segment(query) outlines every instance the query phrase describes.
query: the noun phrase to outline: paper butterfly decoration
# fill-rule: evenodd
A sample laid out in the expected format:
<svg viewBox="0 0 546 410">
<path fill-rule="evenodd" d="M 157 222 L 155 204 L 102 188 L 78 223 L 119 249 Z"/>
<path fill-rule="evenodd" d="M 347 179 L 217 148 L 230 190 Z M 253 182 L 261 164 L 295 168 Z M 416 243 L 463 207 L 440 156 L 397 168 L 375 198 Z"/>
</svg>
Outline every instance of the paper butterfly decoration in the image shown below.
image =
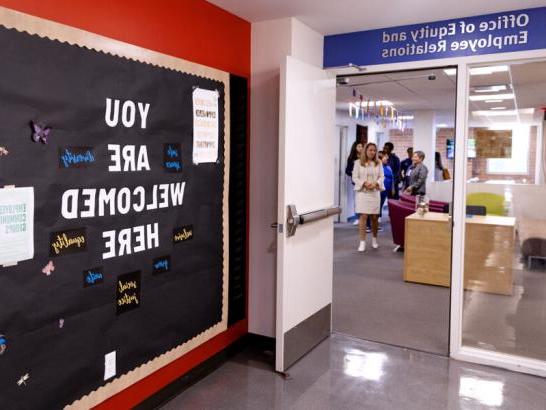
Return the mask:
<svg viewBox="0 0 546 410">
<path fill-rule="evenodd" d="M 42 272 L 43 273 L 48 276 L 50 276 L 51 272 L 53 272 L 55 269 L 53 262 L 53 261 L 50 260 L 48 264 L 43 267 Z"/>
<path fill-rule="evenodd" d="M 0 146 L 0 156 L 6 155 L 10 154 L 9 153 L 5 147 Z"/>
<path fill-rule="evenodd" d="M 26 385 L 26 380 L 27 382 L 30 378 L 30 376 L 28 373 L 24 375 L 17 381 L 17 386 Z"/>
<path fill-rule="evenodd" d="M 48 143 L 47 142 L 47 139 L 51 130 L 51 127 L 47 126 L 42 126 L 31 121 L 32 131 L 33 131 L 32 136 L 32 140 L 35 142 L 40 142 L 44 144 Z"/>
</svg>

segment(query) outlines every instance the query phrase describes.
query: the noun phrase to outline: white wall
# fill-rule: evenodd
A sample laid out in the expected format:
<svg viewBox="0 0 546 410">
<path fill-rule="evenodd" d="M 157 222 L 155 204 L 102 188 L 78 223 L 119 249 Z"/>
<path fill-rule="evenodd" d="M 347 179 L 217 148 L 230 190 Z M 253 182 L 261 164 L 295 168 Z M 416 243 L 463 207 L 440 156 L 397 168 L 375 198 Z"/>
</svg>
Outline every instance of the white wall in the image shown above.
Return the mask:
<svg viewBox="0 0 546 410">
<path fill-rule="evenodd" d="M 322 67 L 323 57 L 323 37 L 294 18 L 286 18 L 255 23 L 251 26 L 251 77 L 250 174 L 249 269 L 249 332 L 270 337 L 275 336 L 276 274 L 276 232 L 270 226 L 277 218 L 278 152 L 279 120 L 279 85 L 280 65 L 284 58 L 289 55 L 311 64 Z"/>
<path fill-rule="evenodd" d="M 435 112 L 433 111 L 414 111 L 413 130 L 413 146 L 414 152 L 419 150 L 425 152 L 425 158 L 424 163 L 428 169 L 429 173 L 428 179 L 432 181 L 434 178 L 436 144 Z"/>
</svg>

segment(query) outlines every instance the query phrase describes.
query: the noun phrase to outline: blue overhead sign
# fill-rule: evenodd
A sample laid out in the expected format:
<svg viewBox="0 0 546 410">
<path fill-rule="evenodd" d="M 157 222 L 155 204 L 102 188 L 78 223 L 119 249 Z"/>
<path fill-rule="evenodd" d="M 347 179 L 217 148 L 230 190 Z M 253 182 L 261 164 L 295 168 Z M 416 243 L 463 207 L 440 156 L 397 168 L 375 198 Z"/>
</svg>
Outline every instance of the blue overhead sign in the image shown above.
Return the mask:
<svg viewBox="0 0 546 410">
<path fill-rule="evenodd" d="M 466 56 L 542 49 L 546 49 L 546 7 L 512 11 L 472 17 L 420 24 L 326 36 L 324 46 L 324 68 L 353 64 L 361 66 Z"/>
</svg>

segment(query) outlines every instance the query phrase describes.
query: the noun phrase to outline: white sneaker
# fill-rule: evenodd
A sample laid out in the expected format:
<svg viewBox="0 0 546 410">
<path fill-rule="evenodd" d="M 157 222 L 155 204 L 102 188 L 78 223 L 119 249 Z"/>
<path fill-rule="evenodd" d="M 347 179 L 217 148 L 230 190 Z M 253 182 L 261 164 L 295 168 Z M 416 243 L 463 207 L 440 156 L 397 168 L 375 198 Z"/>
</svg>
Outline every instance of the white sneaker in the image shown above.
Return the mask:
<svg viewBox="0 0 546 410">
<path fill-rule="evenodd" d="M 374 237 L 372 237 L 372 248 L 377 249 L 379 246 L 377 242 L 377 239 Z"/>
<path fill-rule="evenodd" d="M 358 252 L 364 252 L 366 248 L 366 242 L 364 241 L 360 241 L 358 249 Z"/>
<path fill-rule="evenodd" d="M 353 223 L 353 225 L 359 225 L 359 221 L 357 218 Z"/>
<path fill-rule="evenodd" d="M 382 218 L 380 217 L 378 217 L 378 223 L 381 223 L 382 222 Z"/>
</svg>

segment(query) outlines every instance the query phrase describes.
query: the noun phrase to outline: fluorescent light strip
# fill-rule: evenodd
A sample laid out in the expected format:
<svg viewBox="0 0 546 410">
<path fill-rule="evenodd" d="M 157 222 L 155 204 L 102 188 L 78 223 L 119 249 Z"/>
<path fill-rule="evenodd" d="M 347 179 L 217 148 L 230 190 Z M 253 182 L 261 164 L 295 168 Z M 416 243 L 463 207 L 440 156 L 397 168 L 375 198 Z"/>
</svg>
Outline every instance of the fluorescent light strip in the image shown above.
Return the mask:
<svg viewBox="0 0 546 410">
<path fill-rule="evenodd" d="M 495 107 L 489 108 L 492 110 L 504 110 L 507 108 L 503 106 L 497 106 L 499 107 Z"/>
<path fill-rule="evenodd" d="M 493 99 L 496 100 L 502 100 L 513 99 L 515 98 L 513 93 L 509 93 L 505 94 L 484 95 L 472 95 L 468 98 L 472 101 L 484 101 Z"/>
<path fill-rule="evenodd" d="M 486 100 L 483 102 L 488 103 L 499 103 L 503 101 L 504 100 L 498 99 L 493 99 L 489 100 Z"/>
<path fill-rule="evenodd" d="M 515 110 L 495 111 L 488 110 L 482 111 L 472 111 L 472 115 L 475 116 L 482 116 L 486 117 L 491 116 L 515 116 L 519 114 L 533 114 L 535 110 L 533 109 L 535 108 L 528 108 L 526 109 Z"/>
<path fill-rule="evenodd" d="M 477 93 L 496 92 L 503 91 L 507 90 L 507 89 L 506 85 L 491 85 L 493 86 L 475 87 L 474 86 L 473 91 Z"/>
<path fill-rule="evenodd" d="M 505 65 L 501 65 L 497 66 L 475 67 L 470 69 L 470 75 L 487 75 L 498 72 L 505 72 L 509 70 L 509 67 Z M 456 75 L 457 70 L 454 67 L 449 69 L 444 69 L 444 74 L 451 76 Z"/>
</svg>

